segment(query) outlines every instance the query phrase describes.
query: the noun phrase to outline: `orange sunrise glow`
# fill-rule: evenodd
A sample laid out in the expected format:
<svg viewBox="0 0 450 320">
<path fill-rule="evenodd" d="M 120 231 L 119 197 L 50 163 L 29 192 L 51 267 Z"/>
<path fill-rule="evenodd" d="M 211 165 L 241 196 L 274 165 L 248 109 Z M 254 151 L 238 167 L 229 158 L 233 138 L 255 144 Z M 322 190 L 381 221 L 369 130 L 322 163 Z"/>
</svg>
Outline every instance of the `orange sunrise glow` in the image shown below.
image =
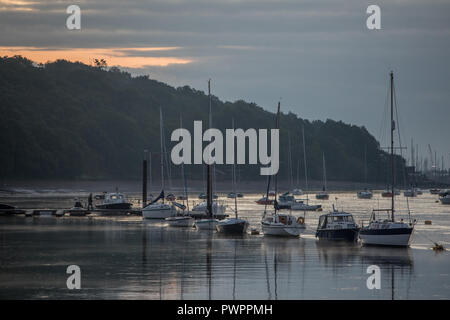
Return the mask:
<svg viewBox="0 0 450 320">
<path fill-rule="evenodd" d="M 174 57 L 146 56 L 141 55 L 146 52 L 171 51 L 179 49 L 178 47 L 154 47 L 132 48 L 88 48 L 60 49 L 33 47 L 0 47 L 0 56 L 9 56 L 20 55 L 38 63 L 44 63 L 60 59 L 64 59 L 73 62 L 78 61 L 89 65 L 95 59 L 105 59 L 110 66 L 117 66 L 133 68 L 140 68 L 150 66 L 157 66 L 164 67 L 173 64 L 187 64 L 193 61 L 191 59 Z M 134 56 L 133 51 L 137 53 Z"/>
</svg>

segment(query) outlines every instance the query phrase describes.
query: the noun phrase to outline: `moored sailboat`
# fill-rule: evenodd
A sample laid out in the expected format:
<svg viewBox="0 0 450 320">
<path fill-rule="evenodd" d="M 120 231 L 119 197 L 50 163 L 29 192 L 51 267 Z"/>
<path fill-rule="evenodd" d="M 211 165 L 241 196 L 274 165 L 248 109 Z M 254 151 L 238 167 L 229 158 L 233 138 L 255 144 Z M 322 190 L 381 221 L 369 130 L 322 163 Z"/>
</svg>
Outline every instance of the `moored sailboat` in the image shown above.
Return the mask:
<svg viewBox="0 0 450 320">
<path fill-rule="evenodd" d="M 391 177 L 392 181 L 391 186 L 392 187 L 391 192 L 392 197 L 390 209 L 378 210 L 373 210 L 368 227 L 363 227 L 360 231 L 360 239 L 364 245 L 375 245 L 398 246 L 409 246 L 411 242 L 414 229 L 414 223 L 410 222 L 406 223 L 402 221 L 395 221 L 395 176 L 394 153 L 394 132 L 395 128 L 393 100 L 394 102 L 393 71 L 390 74 L 390 87 L 391 109 L 391 145 L 390 149 L 391 157 Z M 377 219 L 376 214 L 377 211 L 386 211 L 390 214 L 387 219 Z"/>
</svg>

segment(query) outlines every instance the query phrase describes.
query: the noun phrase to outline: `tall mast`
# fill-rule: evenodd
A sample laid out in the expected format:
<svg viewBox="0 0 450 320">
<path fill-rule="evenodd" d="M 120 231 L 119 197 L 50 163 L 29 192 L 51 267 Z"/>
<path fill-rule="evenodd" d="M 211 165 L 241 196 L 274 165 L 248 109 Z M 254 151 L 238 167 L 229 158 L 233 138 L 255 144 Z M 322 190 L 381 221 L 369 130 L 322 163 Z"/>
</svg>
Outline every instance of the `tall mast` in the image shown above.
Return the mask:
<svg viewBox="0 0 450 320">
<path fill-rule="evenodd" d="M 304 164 L 305 178 L 305 182 L 306 192 L 307 200 L 309 200 L 308 197 L 308 184 L 307 169 L 306 154 L 305 137 L 304 130 L 304 126 L 302 126 L 302 130 L 303 148 Z"/>
<path fill-rule="evenodd" d="M 367 185 L 367 147 L 365 144 L 364 153 L 364 176 L 366 187 Z"/>
<path fill-rule="evenodd" d="M 235 207 L 235 218 L 238 219 L 237 201 L 236 186 L 236 168 L 234 159 L 233 158 L 232 175 L 233 188 Z M 234 132 L 234 117 L 232 120 L 232 128 Z"/>
<path fill-rule="evenodd" d="M 208 214 L 211 219 L 213 215 L 212 208 L 212 192 L 211 171 L 211 165 L 207 163 L 207 214 Z M 210 78 L 208 81 L 208 87 L 209 107 L 209 126 L 211 129 L 211 124 L 212 120 L 211 117 L 211 103 L 210 82 Z"/>
<path fill-rule="evenodd" d="M 323 153 L 323 182 L 324 192 L 327 188 L 326 183 L 326 171 L 325 160 L 324 151 Z"/>
<path fill-rule="evenodd" d="M 390 74 L 390 78 L 391 108 L 391 174 L 392 192 L 391 211 L 392 217 L 392 221 L 394 221 L 394 209 L 395 187 L 395 175 L 394 154 L 394 133 L 395 127 L 393 101 L 393 73 L 391 70 Z"/>
<path fill-rule="evenodd" d="M 184 164 L 184 160 L 181 164 L 181 171 L 183 183 L 184 193 L 184 197 L 186 201 L 187 207 L 187 212 L 189 212 L 189 204 L 187 188 L 186 176 Z M 180 128 L 183 128 L 182 123 L 182 116 L 180 113 Z"/>
<path fill-rule="evenodd" d="M 279 129 L 279 125 L 280 111 L 280 102 L 278 102 L 277 114 L 276 123 L 276 129 Z M 277 174 L 275 174 L 275 196 L 274 203 L 278 202 L 277 201 L 277 191 L 278 193 L 277 186 Z M 277 206 L 275 206 L 275 214 L 277 211 Z"/>
<path fill-rule="evenodd" d="M 160 161 L 161 171 L 161 188 L 163 192 L 165 187 L 164 178 L 164 156 L 163 137 L 163 124 L 162 109 L 160 105 L 160 143 L 161 157 Z M 163 200 L 164 203 L 164 197 L 162 200 Z"/>
<path fill-rule="evenodd" d="M 289 158 L 289 176 L 290 190 L 294 189 L 293 188 L 293 173 L 292 158 L 291 145 L 290 132 L 288 132 L 288 138 L 289 146 L 288 150 Z"/>
</svg>

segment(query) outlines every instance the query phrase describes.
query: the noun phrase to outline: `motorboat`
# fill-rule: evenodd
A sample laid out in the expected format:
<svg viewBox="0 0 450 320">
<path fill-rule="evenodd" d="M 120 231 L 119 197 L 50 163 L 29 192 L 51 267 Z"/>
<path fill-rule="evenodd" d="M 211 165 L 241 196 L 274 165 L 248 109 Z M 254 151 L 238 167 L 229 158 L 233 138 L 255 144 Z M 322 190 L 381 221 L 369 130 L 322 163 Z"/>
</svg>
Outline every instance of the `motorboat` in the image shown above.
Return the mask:
<svg viewBox="0 0 450 320">
<path fill-rule="evenodd" d="M 365 189 L 366 190 L 361 191 L 360 190 L 357 194 L 358 199 L 371 199 L 373 197 L 373 193 L 369 190 Z"/>
<path fill-rule="evenodd" d="M 290 209 L 292 204 L 295 204 L 295 200 L 294 196 L 290 195 L 289 192 L 287 192 L 279 196 L 278 201 L 278 205 L 279 209 Z"/>
<path fill-rule="evenodd" d="M 87 212 L 87 211 L 83 206 L 80 200 L 79 199 L 75 199 L 75 201 L 74 205 L 71 209 L 65 210 L 65 213 L 67 213 L 71 216 L 85 216 Z"/>
<path fill-rule="evenodd" d="M 360 229 L 353 219 L 353 215 L 349 213 L 336 211 L 333 206 L 333 211 L 327 214 L 320 216 L 318 226 L 315 235 L 320 240 L 343 241 L 347 241 L 354 242 L 358 240 L 359 231 Z"/>
<path fill-rule="evenodd" d="M 254 201 L 258 204 L 263 205 L 273 205 L 274 200 L 273 199 L 269 199 L 265 196 L 262 197 L 256 201 Z"/>
<path fill-rule="evenodd" d="M 233 199 L 237 197 L 236 193 L 232 192 L 230 192 L 229 194 L 228 192 L 227 198 L 233 198 Z"/>
<path fill-rule="evenodd" d="M 295 195 L 303 195 L 303 191 L 300 189 L 296 188 L 292 190 L 292 194 Z"/>
<path fill-rule="evenodd" d="M 167 195 L 166 198 L 167 201 L 175 201 L 176 199 L 175 195 L 171 193 Z"/>
<path fill-rule="evenodd" d="M 439 199 L 441 203 L 442 204 L 449 205 L 450 203 L 450 193 L 448 193 L 445 195 L 440 197 Z"/>
<path fill-rule="evenodd" d="M 438 194 L 442 191 L 441 190 L 437 188 L 433 188 L 429 190 L 430 194 Z"/>
<path fill-rule="evenodd" d="M 276 212 L 264 218 L 261 223 L 263 232 L 265 236 L 272 236 L 293 237 L 297 237 L 306 230 L 306 225 L 303 217 L 296 217 L 290 214 Z"/>
<path fill-rule="evenodd" d="M 127 201 L 126 197 L 122 194 L 117 192 L 113 193 L 109 193 L 105 194 L 105 197 L 103 203 L 99 205 L 96 205 L 96 208 L 100 209 L 117 210 L 128 210 L 130 209 L 132 205 L 131 203 Z"/>
</svg>

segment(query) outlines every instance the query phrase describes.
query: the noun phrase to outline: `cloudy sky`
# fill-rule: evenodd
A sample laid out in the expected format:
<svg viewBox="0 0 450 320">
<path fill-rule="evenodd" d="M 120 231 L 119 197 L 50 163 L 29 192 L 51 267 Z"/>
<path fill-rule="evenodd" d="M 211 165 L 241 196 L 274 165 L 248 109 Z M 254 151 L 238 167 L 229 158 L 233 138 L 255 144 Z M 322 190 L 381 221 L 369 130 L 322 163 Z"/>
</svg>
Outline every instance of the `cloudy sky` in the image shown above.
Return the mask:
<svg viewBox="0 0 450 320">
<path fill-rule="evenodd" d="M 447 167 L 450 163 L 450 0 L 392 0 L 386 1 L 342 0 L 126 0 L 53 1 L 27 0 L 0 0 L 0 55 L 22 54 L 40 62 L 62 58 L 90 63 L 93 58 L 105 58 L 110 65 L 117 65 L 135 74 L 147 74 L 151 77 L 175 86 L 188 85 L 205 91 L 207 78 L 213 78 L 213 93 L 224 100 L 233 101 L 239 99 L 254 102 L 269 110 L 275 110 L 276 102 L 281 98 L 284 111 L 291 111 L 306 119 L 333 119 L 364 126 L 379 140 L 388 84 L 388 74 L 391 69 L 395 74 L 402 138 L 409 143 L 411 138 L 418 144 L 422 155 L 426 157 L 428 143 L 444 160 Z M 66 25 L 66 7 L 76 3 L 81 9 L 81 30 L 67 30 Z M 381 30 L 368 30 L 366 26 L 366 9 L 371 3 L 381 7 Z"/>
</svg>

